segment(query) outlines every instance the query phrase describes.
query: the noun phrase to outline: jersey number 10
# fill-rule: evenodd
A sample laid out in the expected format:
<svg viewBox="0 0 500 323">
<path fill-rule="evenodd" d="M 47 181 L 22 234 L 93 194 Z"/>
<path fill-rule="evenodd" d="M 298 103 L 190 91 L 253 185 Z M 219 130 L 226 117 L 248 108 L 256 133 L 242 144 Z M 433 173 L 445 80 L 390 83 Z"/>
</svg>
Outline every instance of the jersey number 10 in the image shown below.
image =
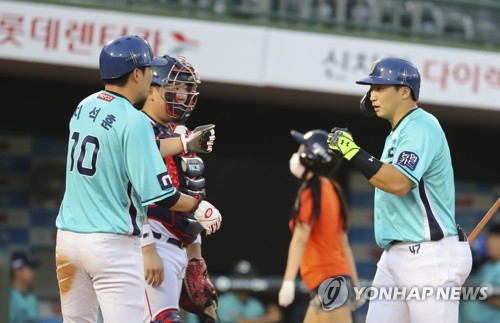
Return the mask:
<svg viewBox="0 0 500 323">
<path fill-rule="evenodd" d="M 99 141 L 97 137 L 90 135 L 86 135 L 83 139 L 80 145 L 80 153 L 76 163 L 78 172 L 83 175 L 88 176 L 93 176 L 96 172 L 96 168 L 97 156 L 100 148 Z M 80 133 L 74 132 L 70 138 L 75 141 L 72 147 L 70 158 L 71 158 L 70 171 L 73 171 L 75 162 L 75 151 L 79 141 Z M 87 152 L 91 149 L 87 149 L 88 144 L 93 146 L 90 167 L 86 167 L 83 165 Z"/>
</svg>

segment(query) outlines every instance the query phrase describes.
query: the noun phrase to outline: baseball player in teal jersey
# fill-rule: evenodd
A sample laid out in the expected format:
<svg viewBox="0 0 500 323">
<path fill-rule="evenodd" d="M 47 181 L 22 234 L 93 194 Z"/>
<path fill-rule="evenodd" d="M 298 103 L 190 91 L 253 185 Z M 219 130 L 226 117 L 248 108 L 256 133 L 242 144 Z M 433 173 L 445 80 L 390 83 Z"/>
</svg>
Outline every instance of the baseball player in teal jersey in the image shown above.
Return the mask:
<svg viewBox="0 0 500 323">
<path fill-rule="evenodd" d="M 381 160 L 375 158 L 356 145 L 347 129 L 333 128 L 328 139 L 329 147 L 340 154 L 358 169 L 375 188 L 374 209 L 375 238 L 378 245 L 384 248 L 373 283 L 373 287 L 384 288 L 393 287 L 400 291 L 414 287 L 431 288 L 433 293 L 424 297 L 410 297 L 405 293 L 370 300 L 366 323 L 422 323 L 435 322 L 458 323 L 459 298 L 456 294 L 443 297 L 437 295 L 440 288 L 460 288 L 469 274 L 472 263 L 471 253 L 466 237 L 455 221 L 455 193 L 453 169 L 447 140 L 438 120 L 432 115 L 417 106 L 420 86 L 420 75 L 413 63 L 397 58 L 384 58 L 373 63 L 368 77 L 356 82 L 360 84 L 370 85 L 370 89 L 361 101 L 361 110 L 365 113 L 389 120 L 392 129 L 386 140 Z"/>
<path fill-rule="evenodd" d="M 220 227 L 221 214 L 209 203 L 181 193 L 174 188 L 162 159 L 149 121 L 145 115 L 134 108 L 134 104 L 140 105 L 146 98 L 153 76 L 151 66 L 163 66 L 167 61 L 154 57 L 150 45 L 139 36 L 127 35 L 113 40 L 103 47 L 100 56 L 100 74 L 106 89 L 91 95 L 80 103 L 71 117 L 66 174 L 66 189 L 56 222 L 58 228 L 56 248 L 56 265 L 64 322 L 96 322 L 98 305 L 100 305 L 105 323 L 140 322 L 149 322 L 145 309 L 145 281 L 140 236 L 147 236 L 151 232 L 141 232 L 147 205 L 153 203 L 174 210 L 191 212 L 210 234 Z"/>
</svg>

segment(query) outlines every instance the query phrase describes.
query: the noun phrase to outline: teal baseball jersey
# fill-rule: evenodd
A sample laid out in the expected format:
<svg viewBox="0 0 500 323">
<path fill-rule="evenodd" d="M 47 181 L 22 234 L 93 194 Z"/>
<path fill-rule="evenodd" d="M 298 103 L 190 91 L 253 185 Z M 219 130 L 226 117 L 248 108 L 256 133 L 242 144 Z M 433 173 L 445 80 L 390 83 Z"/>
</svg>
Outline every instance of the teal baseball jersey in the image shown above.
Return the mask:
<svg viewBox="0 0 500 323">
<path fill-rule="evenodd" d="M 455 193 L 453 169 L 448 144 L 444 133 L 437 119 L 422 109 L 417 108 L 404 117 L 386 139 L 381 161 L 393 165 L 412 181 L 415 186 L 404 196 L 400 197 L 375 188 L 375 237 L 378 245 L 385 248 L 392 240 L 409 242 L 436 241 L 448 235 L 458 235 L 455 220 Z"/>
<path fill-rule="evenodd" d="M 56 222 L 57 228 L 80 233 L 93 233 L 97 232 L 136 235 L 140 235 L 147 205 L 175 194 L 176 190 L 173 186 L 157 145 L 153 131 L 149 121 L 143 113 L 135 109 L 127 99 L 115 93 L 105 91 L 101 91 L 86 98 L 79 104 L 71 118 L 66 171 L 66 189 Z"/>
<path fill-rule="evenodd" d="M 16 288 L 10 288 L 9 309 L 9 323 L 34 323 L 39 321 L 40 317 L 38 300 L 32 292 L 22 293 Z"/>
</svg>

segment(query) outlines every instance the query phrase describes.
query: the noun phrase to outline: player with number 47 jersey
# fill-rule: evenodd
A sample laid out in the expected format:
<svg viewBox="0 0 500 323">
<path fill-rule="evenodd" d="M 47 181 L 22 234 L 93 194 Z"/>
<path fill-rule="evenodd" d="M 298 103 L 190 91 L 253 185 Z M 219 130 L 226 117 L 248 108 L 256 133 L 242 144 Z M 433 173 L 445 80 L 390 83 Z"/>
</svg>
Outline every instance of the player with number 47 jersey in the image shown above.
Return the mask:
<svg viewBox="0 0 500 323">
<path fill-rule="evenodd" d="M 421 78 L 418 69 L 408 60 L 390 57 L 378 60 L 372 63 L 368 76 L 356 82 L 371 87 L 361 101 L 360 108 L 365 114 L 385 119 L 390 122 L 391 130 L 386 139 L 384 149 L 380 160 L 372 156 L 357 145 L 348 129 L 334 127 L 328 138 L 329 147 L 347 160 L 361 172 L 375 188 L 374 209 L 375 240 L 383 250 L 372 285 L 374 288 L 385 287 L 411 288 L 416 287 L 430 287 L 436 295 L 439 287 L 460 289 L 470 272 L 472 263 L 471 251 L 465 235 L 455 221 L 455 188 L 451 156 L 445 134 L 437 118 L 417 105 L 419 99 Z M 386 297 L 370 300 L 366 323 L 458 323 L 459 297 L 450 296 L 438 298 L 432 296 L 427 299 L 404 297 L 397 298 Z"/>
</svg>

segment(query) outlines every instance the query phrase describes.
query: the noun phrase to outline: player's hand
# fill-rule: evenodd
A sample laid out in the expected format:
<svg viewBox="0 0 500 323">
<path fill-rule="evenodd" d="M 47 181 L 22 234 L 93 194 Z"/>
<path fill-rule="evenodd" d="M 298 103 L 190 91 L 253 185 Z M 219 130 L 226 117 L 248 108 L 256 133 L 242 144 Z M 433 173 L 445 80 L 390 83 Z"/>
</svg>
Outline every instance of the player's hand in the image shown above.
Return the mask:
<svg viewBox="0 0 500 323">
<path fill-rule="evenodd" d="M 217 231 L 220 227 L 222 219 L 220 212 L 210 203 L 206 201 L 201 201 L 196 209 L 193 213 L 194 217 L 205 229 L 207 236 Z"/>
<path fill-rule="evenodd" d="M 279 305 L 283 307 L 287 307 L 288 306 L 293 302 L 295 295 L 295 282 L 290 280 L 284 280 L 282 284 L 281 288 L 279 292 Z"/>
<path fill-rule="evenodd" d="M 181 135 L 181 141 L 183 145 L 184 151 L 185 154 L 198 153 L 211 153 L 215 140 L 215 125 L 211 124 L 196 127 L 189 135 Z"/>
<path fill-rule="evenodd" d="M 164 279 L 164 269 L 163 262 L 160 256 L 158 255 L 155 244 L 151 244 L 146 246 L 142 247 L 142 252 L 143 256 L 145 279 L 147 284 L 151 285 L 155 287 L 161 285 Z"/>
<path fill-rule="evenodd" d="M 359 151 L 360 147 L 354 143 L 351 133 L 349 132 L 347 128 L 342 128 L 334 127 L 328 136 L 327 143 L 330 149 L 337 152 L 347 160 L 351 160 Z"/>
</svg>

